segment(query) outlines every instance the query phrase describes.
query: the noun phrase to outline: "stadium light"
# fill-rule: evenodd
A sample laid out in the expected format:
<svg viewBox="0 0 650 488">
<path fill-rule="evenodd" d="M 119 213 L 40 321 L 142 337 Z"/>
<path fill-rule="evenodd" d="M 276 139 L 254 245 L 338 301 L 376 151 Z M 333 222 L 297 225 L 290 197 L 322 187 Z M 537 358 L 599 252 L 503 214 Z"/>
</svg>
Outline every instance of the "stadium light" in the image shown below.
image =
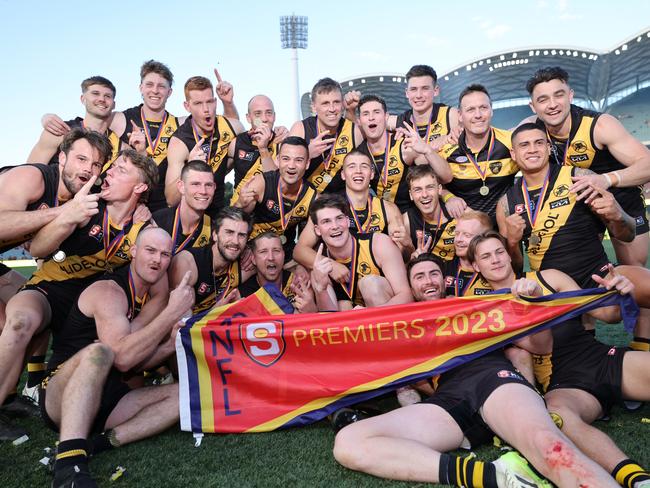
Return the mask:
<svg viewBox="0 0 650 488">
<path fill-rule="evenodd" d="M 308 17 L 292 15 L 290 16 L 280 16 L 280 28 L 282 49 L 291 49 L 291 57 L 293 72 L 293 87 L 292 102 L 295 120 L 299 120 L 302 118 L 299 109 L 299 101 L 300 97 L 299 86 L 298 57 L 298 49 L 306 49 L 308 36 Z"/>
</svg>

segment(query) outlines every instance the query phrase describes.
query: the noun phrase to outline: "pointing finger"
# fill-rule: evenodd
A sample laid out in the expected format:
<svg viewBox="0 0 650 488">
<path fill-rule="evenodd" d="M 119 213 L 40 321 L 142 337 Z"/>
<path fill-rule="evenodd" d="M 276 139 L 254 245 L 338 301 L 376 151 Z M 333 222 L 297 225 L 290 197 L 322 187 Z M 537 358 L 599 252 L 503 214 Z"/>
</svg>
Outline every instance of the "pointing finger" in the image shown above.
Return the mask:
<svg viewBox="0 0 650 488">
<path fill-rule="evenodd" d="M 217 68 L 214 68 L 214 72 L 217 79 L 218 83 L 221 83 L 222 81 L 222 79 Z"/>
</svg>

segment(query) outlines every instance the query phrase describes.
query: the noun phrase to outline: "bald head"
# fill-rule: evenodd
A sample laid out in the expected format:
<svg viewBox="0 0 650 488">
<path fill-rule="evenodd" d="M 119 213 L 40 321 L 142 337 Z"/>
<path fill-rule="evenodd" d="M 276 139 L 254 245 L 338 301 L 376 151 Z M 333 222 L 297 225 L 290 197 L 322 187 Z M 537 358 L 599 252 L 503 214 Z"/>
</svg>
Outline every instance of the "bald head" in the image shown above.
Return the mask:
<svg viewBox="0 0 650 488">
<path fill-rule="evenodd" d="M 136 245 L 141 246 L 145 245 L 150 242 L 154 241 L 163 244 L 161 243 L 169 242 L 169 247 L 171 250 L 172 242 L 171 237 L 168 232 L 163 229 L 159 227 L 148 226 L 140 231 L 136 239 Z"/>
<path fill-rule="evenodd" d="M 249 123 L 254 127 L 259 126 L 263 124 L 272 129 L 275 122 L 275 113 L 273 103 L 269 97 L 260 94 L 251 98 L 248 104 L 248 112 L 246 116 Z"/>
</svg>

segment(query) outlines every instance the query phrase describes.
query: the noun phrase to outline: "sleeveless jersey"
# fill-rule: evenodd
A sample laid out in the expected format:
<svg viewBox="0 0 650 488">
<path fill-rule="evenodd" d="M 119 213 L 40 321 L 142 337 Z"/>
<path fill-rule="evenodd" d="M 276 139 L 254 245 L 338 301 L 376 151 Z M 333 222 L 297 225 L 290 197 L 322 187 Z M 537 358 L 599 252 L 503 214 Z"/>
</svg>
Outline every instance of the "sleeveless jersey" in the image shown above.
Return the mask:
<svg viewBox="0 0 650 488">
<path fill-rule="evenodd" d="M 210 215 L 215 215 L 225 204 L 224 200 L 225 194 L 225 178 L 228 170 L 226 162 L 229 144 L 236 136 L 235 130 L 226 117 L 216 115 L 215 124 L 211 137 L 207 137 L 203 145 L 203 149 L 208 156 L 207 163 L 212 169 L 216 186 L 215 194 L 212 202 L 207 212 Z M 190 153 L 194 147 L 201 138 L 201 136 L 194 128 L 192 117 L 188 116 L 186 120 L 173 135 L 183 142 Z"/>
<path fill-rule="evenodd" d="M 462 198 L 471 209 L 484 212 L 494 218 L 498 200 L 512 185 L 515 174 L 520 170 L 510 156 L 511 140 L 511 131 L 492 128 L 490 137 L 483 148 L 475 155 L 465 144 L 465 132 L 461 133 L 457 145 L 445 145 L 440 152 L 440 156 L 448 162 L 452 171 L 452 180 L 443 186 L 455 196 Z M 487 186 L 489 193 L 483 196 L 480 192 L 483 185 Z"/>
<path fill-rule="evenodd" d="M 291 290 L 291 286 L 295 277 L 293 273 L 283 269 L 282 278 L 282 287 L 281 292 L 289 301 L 293 305 L 295 302 L 295 293 Z M 250 296 L 261 288 L 256 274 L 238 286 L 242 298 Z"/>
<path fill-rule="evenodd" d="M 36 163 L 27 165 L 37 168 L 41 172 L 44 184 L 44 192 L 36 201 L 27 205 L 26 211 L 41 210 L 47 208 L 53 208 L 59 205 L 57 194 L 58 196 L 59 175 L 59 168 L 58 164 L 54 165 Z M 26 242 L 32 238 L 35 233 L 30 233 L 25 235 L 9 239 L 0 240 L 0 253 L 10 250 Z M 10 170 L 18 166 L 8 168 L 2 168 L 2 173 Z"/>
<path fill-rule="evenodd" d="M 168 165 L 167 156 L 167 152 L 169 141 L 179 126 L 178 118 L 172 115 L 166 111 L 162 121 L 154 121 L 146 119 L 142 110 L 143 104 L 123 111 L 126 121 L 126 129 L 122 135 L 121 140 L 128 145 L 128 135 L 133 130 L 131 121 L 135 122 L 138 127 L 145 130 L 145 135 L 147 146 L 147 155 L 151 157 L 158 167 L 158 182 L 150 192 L 147 204 L 148 208 L 153 212 L 159 209 L 168 207 L 164 193 L 165 180 Z"/>
<path fill-rule="evenodd" d="M 232 206 L 238 200 L 241 188 L 257 174 L 262 174 L 262 161 L 260 155 L 259 148 L 251 139 L 250 132 L 244 132 L 237 135 L 235 144 L 233 160 L 234 162 L 234 185 L 233 194 L 230 203 Z M 268 146 L 268 150 L 272 158 L 276 158 L 279 145 L 271 141 Z"/>
<path fill-rule="evenodd" d="M 450 131 L 450 117 L 449 112 L 450 108 L 446 105 L 438 103 L 433 103 L 429 124 L 417 125 L 417 129 L 419 134 L 422 139 L 429 143 L 442 136 L 447 135 Z M 397 116 L 396 127 L 404 127 L 404 121 L 412 126 L 416 126 L 413 116 L 413 110 L 410 109 Z"/>
<path fill-rule="evenodd" d="M 541 207 L 538 211 L 535 225 L 531 225 L 531 219 L 529 215 L 534 213 L 534 208 L 528 211 L 521 177 L 517 178 L 514 185 L 507 193 L 509 212 L 520 214 L 524 220 L 526 225 L 523 236 L 524 245 L 528 255 L 530 265 L 532 270 L 557 269 L 563 271 L 579 283 L 590 277 L 594 270 L 607 264 L 608 260 L 600 240 L 599 233 L 601 222 L 582 201 L 576 201 L 576 195 L 569 191 L 574 168 L 569 166 L 550 165 L 548 185 L 541 201 Z M 530 191 L 530 208 L 536 206 L 542 189 L 538 188 Z"/>
<path fill-rule="evenodd" d="M 369 275 L 384 276 L 381 269 L 375 260 L 372 251 L 372 246 L 373 234 L 363 234 L 356 237 L 352 237 L 353 243 L 353 252 L 351 258 L 346 260 L 336 260 L 346 265 L 350 271 L 350 277 L 349 282 L 344 285 L 337 282 L 333 284 L 334 291 L 338 300 L 345 300 L 350 301 L 355 305 L 365 305 L 363 298 L 358 289 L 358 281 L 362 278 Z"/>
<path fill-rule="evenodd" d="M 59 251 L 45 261 L 40 269 L 36 270 L 27 284 L 36 284 L 43 281 L 52 282 L 60 282 L 72 279 L 85 279 L 129 263 L 131 259 L 130 248 L 134 244 L 139 231 L 148 224 L 144 222 L 137 223 L 129 222 L 121 230 L 111 225 L 106 202 L 100 199 L 99 204 L 99 213 L 91 217 L 90 221 L 84 227 L 75 229 L 71 235 L 60 244 Z M 105 240 L 105 232 L 109 232 Z"/>
<path fill-rule="evenodd" d="M 445 285 L 445 293 L 447 297 L 453 297 L 486 295 L 491 294 L 493 290 L 488 281 L 483 278 L 481 274 L 476 272 L 472 269 L 464 269 L 460 264 L 460 259 L 455 256 L 452 260 L 445 262 L 445 269 L 443 270 Z"/>
<path fill-rule="evenodd" d="M 207 246 L 200 248 L 190 248 L 188 251 L 194 259 L 196 264 L 198 275 L 197 280 L 194 286 L 195 296 L 195 304 L 192 310 L 194 315 L 210 308 L 220 299 L 224 297 L 234 289 L 238 287 L 241 280 L 241 271 L 240 264 L 238 260 L 231 263 L 228 269 L 225 273 L 218 275 L 214 275 L 213 268 L 213 259 L 212 246 Z"/>
<path fill-rule="evenodd" d="M 339 123 L 336 134 L 336 139 L 331 149 L 322 154 L 310 160 L 306 173 L 307 180 L 312 184 L 318 193 L 334 193 L 339 192 L 345 189 L 345 185 L 340 175 L 343 161 L 347 153 L 356 147 L 354 132 L 355 126 L 353 122 L 342 118 Z M 317 137 L 319 132 L 317 118 L 314 116 L 306 118 L 302 121 L 306 142 L 309 144 L 311 140 Z"/>
<path fill-rule="evenodd" d="M 262 202 L 257 202 L 253 211 L 254 223 L 249 240 L 266 231 L 272 231 L 281 236 L 285 236 L 286 240 L 284 247 L 287 259 L 290 259 L 295 242 L 298 225 L 308 219 L 310 206 L 316 196 L 316 190 L 308 183 L 304 182 L 295 200 L 291 201 L 281 198 L 279 189 L 280 177 L 279 170 L 263 173 L 265 188 Z"/>
<path fill-rule="evenodd" d="M 370 216 L 368 212 L 369 207 L 367 203 L 363 209 L 355 209 L 348 199 L 350 209 L 349 220 L 349 225 L 350 233 L 354 236 L 361 234 L 374 233 L 381 233 L 388 234 L 388 220 L 383 199 L 372 196 L 369 196 L 370 200 Z"/>
<path fill-rule="evenodd" d="M 596 173 L 601 174 L 617 170 L 621 170 L 626 167 L 614 157 L 607 148 L 598 149 L 594 141 L 594 130 L 598 119 L 602 114 L 598 112 L 587 110 L 571 104 L 570 114 L 571 124 L 568 140 L 562 140 L 547 133 L 551 143 L 551 152 L 550 161 L 560 165 L 566 165 L 589 169 Z M 638 212 L 630 211 L 634 207 L 646 208 L 641 186 L 620 188 L 616 187 L 608 189 L 629 215 L 637 216 Z M 543 122 L 538 117 L 537 124 L 544 126 Z"/>
<path fill-rule="evenodd" d="M 48 362 L 48 370 L 55 370 L 61 364 L 85 347 L 98 340 L 97 327 L 94 319 L 85 315 L 80 311 L 77 300 L 75 300 L 66 321 L 53 335 L 52 354 Z M 147 294 L 141 298 L 136 297 L 130 278 L 130 266 L 126 265 L 117 269 L 112 273 L 107 273 L 98 280 L 113 281 L 122 289 L 127 299 L 128 307 L 127 318 L 131 321 L 138 315 L 146 300 Z"/>
<path fill-rule="evenodd" d="M 411 202 L 406 177 L 408 166 L 404 162 L 402 154 L 402 145 L 403 139 L 395 141 L 391 134 L 389 134 L 388 164 L 386 164 L 386 151 L 379 154 L 373 154 L 365 140 L 359 147 L 359 150 L 367 154 L 374 163 L 375 167 L 374 172 L 375 174 L 370 183 L 370 188 L 375 192 L 378 197 L 395 203 L 402 212 L 406 211 Z"/>
<path fill-rule="evenodd" d="M 112 152 L 107 161 L 104 165 L 101 172 L 105 173 L 115 160 L 122 146 L 122 142 L 116 133 L 109 128 L 105 133 L 112 147 Z M 76 118 L 65 122 L 71 129 L 78 128 L 82 128 L 86 129 L 83 118 L 77 116 Z M 58 157 L 59 151 L 56 153 L 49 162 L 49 164 L 58 164 Z"/>
<path fill-rule="evenodd" d="M 196 248 L 210 245 L 211 231 L 211 223 L 210 218 L 206 215 L 203 216 L 198 225 L 191 234 L 182 234 L 182 223 L 178 206 L 171 208 L 163 208 L 153 213 L 152 218 L 158 226 L 167 231 L 172 238 L 173 244 L 173 253 L 174 255 L 188 248 L 192 247 Z"/>
<path fill-rule="evenodd" d="M 425 220 L 417 207 L 413 206 L 407 210 L 407 215 L 409 220 L 410 236 L 413 245 L 417 250 L 418 237 L 424 235 L 424 241 L 433 235 L 433 243 L 429 252 L 439 257 L 444 260 L 450 260 L 455 256 L 454 245 L 454 233 L 456 225 L 456 221 L 447 212 L 444 205 L 440 205 L 441 212 L 447 220 L 446 222 L 435 223 Z"/>
</svg>

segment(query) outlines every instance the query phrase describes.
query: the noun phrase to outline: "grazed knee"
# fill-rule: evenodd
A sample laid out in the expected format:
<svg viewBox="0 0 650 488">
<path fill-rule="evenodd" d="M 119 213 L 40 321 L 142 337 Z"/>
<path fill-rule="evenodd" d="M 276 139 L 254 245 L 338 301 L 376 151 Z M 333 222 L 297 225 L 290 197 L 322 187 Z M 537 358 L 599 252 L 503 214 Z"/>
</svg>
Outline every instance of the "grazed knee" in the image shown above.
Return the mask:
<svg viewBox="0 0 650 488">
<path fill-rule="evenodd" d="M 4 329 L 3 330 L 3 334 L 12 339 L 12 342 L 16 345 L 23 345 L 25 348 L 36 332 L 39 326 L 34 319 L 33 315 L 21 310 L 16 310 L 7 316 Z"/>
</svg>

